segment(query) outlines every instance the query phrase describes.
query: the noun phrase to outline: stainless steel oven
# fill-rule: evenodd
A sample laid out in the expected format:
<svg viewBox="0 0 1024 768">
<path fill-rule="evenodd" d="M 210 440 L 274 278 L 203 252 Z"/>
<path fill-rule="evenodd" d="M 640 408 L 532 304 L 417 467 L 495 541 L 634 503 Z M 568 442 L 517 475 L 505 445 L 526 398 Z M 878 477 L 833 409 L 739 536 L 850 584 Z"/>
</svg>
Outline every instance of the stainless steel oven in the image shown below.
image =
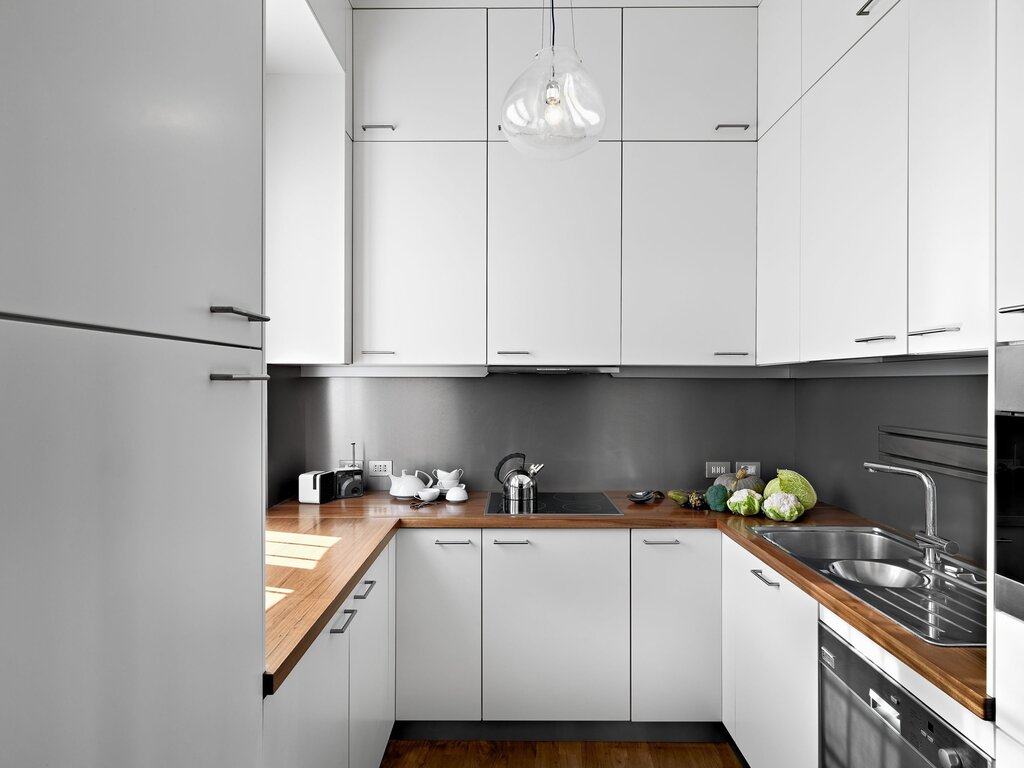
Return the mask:
<svg viewBox="0 0 1024 768">
<path fill-rule="evenodd" d="M 991 768 L 992 761 L 952 727 L 821 622 L 819 628 L 820 768 Z"/>
<path fill-rule="evenodd" d="M 994 589 L 996 608 L 1024 621 L 1024 345 L 1007 345 L 996 347 L 995 414 L 995 560 L 994 567 L 996 575 Z"/>
</svg>

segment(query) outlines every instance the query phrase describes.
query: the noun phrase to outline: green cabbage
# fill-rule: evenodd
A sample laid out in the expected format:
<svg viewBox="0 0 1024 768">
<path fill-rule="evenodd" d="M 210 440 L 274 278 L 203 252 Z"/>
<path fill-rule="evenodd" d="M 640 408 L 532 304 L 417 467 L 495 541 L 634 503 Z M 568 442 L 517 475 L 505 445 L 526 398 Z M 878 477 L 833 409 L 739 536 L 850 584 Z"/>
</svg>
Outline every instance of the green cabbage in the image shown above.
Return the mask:
<svg viewBox="0 0 1024 768">
<path fill-rule="evenodd" d="M 793 494 L 778 492 L 765 498 L 761 509 L 767 517 L 776 521 L 792 522 L 798 519 L 804 512 L 805 508 L 797 496 Z"/>
<path fill-rule="evenodd" d="M 778 493 L 785 493 L 794 495 L 799 499 L 805 510 L 813 508 L 817 502 L 816 492 L 807 479 L 793 470 L 779 469 L 778 477 L 770 481 L 764 489 L 765 498 Z"/>
<path fill-rule="evenodd" d="M 743 489 L 736 491 L 726 502 L 728 509 L 735 514 L 746 516 L 757 515 L 761 510 L 762 495 L 751 489 Z"/>
</svg>

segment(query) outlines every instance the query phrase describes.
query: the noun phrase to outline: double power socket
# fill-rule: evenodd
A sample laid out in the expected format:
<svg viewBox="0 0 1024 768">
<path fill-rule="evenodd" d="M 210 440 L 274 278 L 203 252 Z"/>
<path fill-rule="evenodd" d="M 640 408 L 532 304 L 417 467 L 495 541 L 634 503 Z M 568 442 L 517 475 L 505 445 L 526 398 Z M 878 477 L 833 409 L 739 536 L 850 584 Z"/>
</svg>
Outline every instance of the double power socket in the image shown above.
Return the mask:
<svg viewBox="0 0 1024 768">
<path fill-rule="evenodd" d="M 705 465 L 705 478 L 716 478 L 721 475 L 730 473 L 734 471 L 733 467 L 735 464 L 735 472 L 744 467 L 749 475 L 755 475 L 760 476 L 760 462 L 750 461 L 722 462 L 720 461 L 708 461 Z"/>
</svg>

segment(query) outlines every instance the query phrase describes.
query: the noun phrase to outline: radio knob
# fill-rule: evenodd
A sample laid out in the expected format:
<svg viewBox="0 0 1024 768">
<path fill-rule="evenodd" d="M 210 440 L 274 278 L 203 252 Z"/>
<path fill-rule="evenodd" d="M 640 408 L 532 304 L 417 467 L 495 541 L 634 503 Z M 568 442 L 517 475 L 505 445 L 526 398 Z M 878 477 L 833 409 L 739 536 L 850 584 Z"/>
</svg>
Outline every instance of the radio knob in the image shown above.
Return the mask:
<svg viewBox="0 0 1024 768">
<path fill-rule="evenodd" d="M 962 759 L 960 750 L 953 748 L 940 748 L 938 751 L 938 757 L 940 768 L 961 768 L 964 764 Z"/>
</svg>

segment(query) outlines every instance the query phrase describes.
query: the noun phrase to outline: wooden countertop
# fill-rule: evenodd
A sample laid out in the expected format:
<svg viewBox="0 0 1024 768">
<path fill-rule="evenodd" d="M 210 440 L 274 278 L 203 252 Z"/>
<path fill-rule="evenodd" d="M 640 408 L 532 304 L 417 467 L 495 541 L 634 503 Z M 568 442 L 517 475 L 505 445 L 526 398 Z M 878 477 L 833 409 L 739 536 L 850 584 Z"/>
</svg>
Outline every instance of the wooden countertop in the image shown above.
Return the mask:
<svg viewBox="0 0 1024 768">
<path fill-rule="evenodd" d="M 461 504 L 436 504 L 416 511 L 383 492 L 372 492 L 361 498 L 334 501 L 323 505 L 300 504 L 294 500 L 281 503 L 267 511 L 267 589 L 265 694 L 273 693 L 400 527 L 441 528 L 717 528 L 980 718 L 994 718 L 994 701 L 986 695 L 986 651 L 982 648 L 944 648 L 927 643 L 752 532 L 751 527 L 774 524 L 762 516 L 751 519 L 728 514 L 681 509 L 670 500 L 644 505 L 628 503 L 624 492 L 610 491 L 608 495 L 623 512 L 623 516 L 486 516 L 487 492 L 471 492 L 469 501 Z M 803 525 L 878 525 L 840 508 L 820 503 L 798 522 Z"/>
</svg>

